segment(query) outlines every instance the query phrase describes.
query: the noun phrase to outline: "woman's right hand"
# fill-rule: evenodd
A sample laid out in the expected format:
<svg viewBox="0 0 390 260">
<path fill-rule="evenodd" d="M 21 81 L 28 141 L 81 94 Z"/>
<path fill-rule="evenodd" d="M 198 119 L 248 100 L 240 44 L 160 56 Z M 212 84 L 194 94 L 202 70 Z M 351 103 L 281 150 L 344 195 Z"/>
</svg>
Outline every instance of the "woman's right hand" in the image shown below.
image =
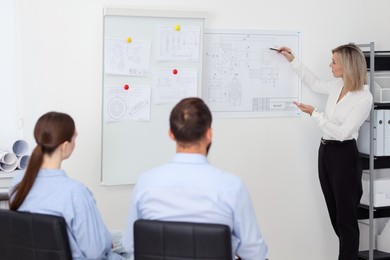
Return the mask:
<svg viewBox="0 0 390 260">
<path fill-rule="evenodd" d="M 290 48 L 286 47 L 282 47 L 280 48 L 279 49 L 279 53 L 285 56 L 288 61 L 290 62 L 294 59 L 294 55 L 292 53 Z"/>
<path fill-rule="evenodd" d="M 310 117 L 313 113 L 315 109 L 313 106 L 307 104 L 299 103 L 295 101 L 293 101 L 294 105 L 296 105 L 301 111 L 310 115 Z"/>
</svg>

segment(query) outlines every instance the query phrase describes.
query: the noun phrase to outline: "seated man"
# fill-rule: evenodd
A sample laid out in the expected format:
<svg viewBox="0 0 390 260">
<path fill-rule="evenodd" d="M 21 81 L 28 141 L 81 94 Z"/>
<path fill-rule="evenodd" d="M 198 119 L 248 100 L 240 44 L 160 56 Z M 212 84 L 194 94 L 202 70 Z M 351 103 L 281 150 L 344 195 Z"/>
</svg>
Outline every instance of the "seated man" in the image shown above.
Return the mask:
<svg viewBox="0 0 390 260">
<path fill-rule="evenodd" d="M 212 142 L 211 113 L 206 104 L 199 98 L 187 98 L 179 102 L 173 109 L 170 116 L 170 126 L 169 137 L 176 142 L 176 154 L 171 162 L 141 174 L 134 189 L 127 228 L 124 237 L 124 246 L 126 251 L 133 255 L 133 224 L 138 219 L 208 223 L 216 223 L 228 225 L 231 229 L 233 254 L 244 260 L 251 259 L 265 260 L 267 253 L 267 246 L 259 230 L 249 194 L 244 184 L 240 178 L 232 174 L 224 172 L 210 165 L 206 157 Z"/>
</svg>

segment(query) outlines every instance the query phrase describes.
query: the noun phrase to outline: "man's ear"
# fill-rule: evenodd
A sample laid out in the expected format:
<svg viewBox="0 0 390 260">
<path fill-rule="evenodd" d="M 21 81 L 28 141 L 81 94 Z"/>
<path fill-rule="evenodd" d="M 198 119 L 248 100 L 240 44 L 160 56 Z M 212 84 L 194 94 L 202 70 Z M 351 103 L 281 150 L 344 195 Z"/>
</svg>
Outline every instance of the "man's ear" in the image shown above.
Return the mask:
<svg viewBox="0 0 390 260">
<path fill-rule="evenodd" d="M 210 143 L 212 140 L 212 128 L 210 127 L 206 132 L 206 137 Z"/>
<path fill-rule="evenodd" d="M 175 137 L 170 128 L 168 131 L 168 134 L 171 140 L 176 141 Z"/>
</svg>

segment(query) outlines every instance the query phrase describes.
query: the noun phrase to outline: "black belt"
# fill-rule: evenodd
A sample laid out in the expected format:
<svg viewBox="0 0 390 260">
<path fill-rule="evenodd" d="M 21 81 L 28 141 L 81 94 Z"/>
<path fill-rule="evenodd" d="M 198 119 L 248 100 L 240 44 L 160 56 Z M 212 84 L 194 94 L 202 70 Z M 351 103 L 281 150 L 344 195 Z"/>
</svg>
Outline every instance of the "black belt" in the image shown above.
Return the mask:
<svg viewBox="0 0 390 260">
<path fill-rule="evenodd" d="M 342 141 L 334 140 L 328 140 L 321 138 L 321 144 L 324 145 L 339 144 L 343 144 L 353 142 L 355 142 L 355 139 L 351 139 Z"/>
</svg>

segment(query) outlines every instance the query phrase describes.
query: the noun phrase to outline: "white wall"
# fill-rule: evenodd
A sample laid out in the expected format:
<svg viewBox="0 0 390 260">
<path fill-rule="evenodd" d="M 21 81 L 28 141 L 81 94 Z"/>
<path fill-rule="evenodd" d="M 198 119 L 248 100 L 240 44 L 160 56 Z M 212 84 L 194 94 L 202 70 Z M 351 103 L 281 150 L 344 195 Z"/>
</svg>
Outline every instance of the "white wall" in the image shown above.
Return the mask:
<svg viewBox="0 0 390 260">
<path fill-rule="evenodd" d="M 76 121 L 79 134 L 75 153 L 63 166 L 70 176 L 86 184 L 94 194 L 99 208 L 109 228 L 124 228 L 133 186 L 100 187 L 102 71 L 102 10 L 105 5 L 125 5 L 137 8 L 185 10 L 198 10 L 208 12 L 210 16 L 205 25 L 212 28 L 279 30 L 299 30 L 302 36 L 302 59 L 316 73 L 325 77 L 331 77 L 329 66 L 332 48 L 348 42 L 363 43 L 375 41 L 377 49 L 390 50 L 390 37 L 387 28 L 390 24 L 388 12 L 390 4 L 389 0 L 359 0 L 297 1 L 281 0 L 277 1 L 253 0 L 199 0 L 193 1 L 171 0 L 134 0 L 130 1 L 78 0 L 18 0 L 18 23 L 20 47 L 18 51 L 20 66 L 19 77 L 23 90 L 23 109 L 25 117 L 25 136 L 33 145 L 32 132 L 37 117 L 51 109 L 70 113 Z M 270 259 L 275 260 L 282 259 L 319 260 L 337 259 L 338 243 L 330 224 L 317 177 L 317 150 L 321 133 L 315 123 L 307 115 L 300 118 L 270 118 L 227 120 L 214 120 L 214 140 L 210 161 L 216 166 L 235 173 L 243 178 L 250 190 L 260 226 L 270 248 Z M 302 100 L 322 108 L 324 104 L 324 99 L 303 87 Z"/>
<path fill-rule="evenodd" d="M 18 106 L 16 76 L 16 20 L 15 16 L 16 12 L 16 5 L 14 1 L 0 0 L 0 35 L 1 39 L 0 44 L 0 77 L 1 81 L 0 88 L 0 109 L 2 122 L 6 122 L 6 127 L 1 127 L 0 138 L 0 150 L 7 150 L 12 147 L 13 142 L 19 137 L 18 120 Z"/>
</svg>

